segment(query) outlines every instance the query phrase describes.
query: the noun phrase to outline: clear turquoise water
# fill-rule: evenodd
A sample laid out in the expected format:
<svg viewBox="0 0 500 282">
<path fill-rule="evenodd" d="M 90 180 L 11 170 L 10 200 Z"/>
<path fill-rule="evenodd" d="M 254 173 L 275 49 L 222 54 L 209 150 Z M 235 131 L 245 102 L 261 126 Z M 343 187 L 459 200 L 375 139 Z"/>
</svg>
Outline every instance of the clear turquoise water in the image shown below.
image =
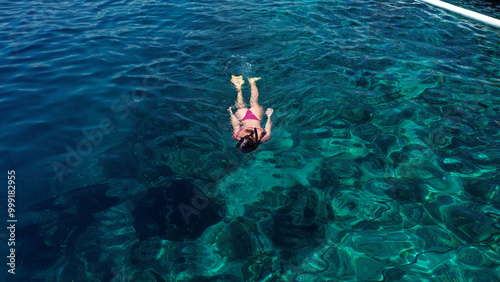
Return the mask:
<svg viewBox="0 0 500 282">
<path fill-rule="evenodd" d="M 499 31 L 414 1 L 148 1 L 2 1 L 0 33 L 0 119 L 1 170 L 16 169 L 17 195 L 17 276 L 1 271 L 7 281 L 470 281 L 499 281 L 500 268 L 500 159 L 499 134 L 500 82 Z M 229 81 L 231 74 L 263 77 L 259 84 L 261 105 L 275 109 L 272 140 L 250 155 L 241 155 L 234 146 L 226 108 L 233 104 L 236 94 Z M 500 19 L 499 8 L 479 1 L 453 2 Z M 7 255 L 6 233 L 0 233 L 2 255 Z"/>
</svg>

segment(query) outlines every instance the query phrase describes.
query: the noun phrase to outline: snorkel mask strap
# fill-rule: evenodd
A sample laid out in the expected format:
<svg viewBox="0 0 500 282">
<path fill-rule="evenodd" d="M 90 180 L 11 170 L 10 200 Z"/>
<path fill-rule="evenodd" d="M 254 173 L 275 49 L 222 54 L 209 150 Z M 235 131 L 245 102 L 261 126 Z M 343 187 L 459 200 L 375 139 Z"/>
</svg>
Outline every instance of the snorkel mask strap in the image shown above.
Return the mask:
<svg viewBox="0 0 500 282">
<path fill-rule="evenodd" d="M 260 142 L 259 137 L 258 139 L 258 134 L 256 126 L 254 129 L 255 137 L 256 142 Z"/>
</svg>

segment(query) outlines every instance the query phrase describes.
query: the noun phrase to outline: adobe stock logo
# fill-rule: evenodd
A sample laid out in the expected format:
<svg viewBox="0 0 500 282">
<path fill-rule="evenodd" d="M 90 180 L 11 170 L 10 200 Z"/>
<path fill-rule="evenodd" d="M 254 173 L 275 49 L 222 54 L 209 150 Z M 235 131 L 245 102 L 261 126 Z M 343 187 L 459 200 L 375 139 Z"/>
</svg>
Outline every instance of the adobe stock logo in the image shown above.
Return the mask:
<svg viewBox="0 0 500 282">
<path fill-rule="evenodd" d="M 76 144 L 75 148 L 68 145 L 65 146 L 66 153 L 64 158 L 64 162 L 53 161 L 51 165 L 54 172 L 59 182 L 62 182 L 65 174 L 70 173 L 83 162 L 84 158 L 88 156 L 93 152 L 94 148 L 101 144 L 105 135 L 115 132 L 116 127 L 112 120 L 108 118 L 102 118 L 99 123 L 94 129 L 88 130 L 82 130 L 83 138 Z M 138 103 L 145 99 L 147 95 L 147 91 L 131 91 L 131 93 L 122 95 L 120 99 L 113 101 L 111 105 L 111 109 L 114 113 L 119 115 L 118 120 L 125 120 L 130 114 L 130 108 L 136 108 Z"/>
<path fill-rule="evenodd" d="M 184 203 L 178 204 L 178 208 L 184 220 L 187 225 L 191 223 L 189 217 L 193 215 L 199 216 L 200 212 L 200 211 L 207 207 L 209 204 L 209 199 L 202 194 L 200 190 L 199 190 L 195 188 L 191 191 L 194 193 L 194 197 L 191 199 L 191 203 L 193 207 Z"/>
<path fill-rule="evenodd" d="M 116 126 L 110 118 L 102 118 L 99 123 L 94 129 L 88 130 L 82 130 L 83 137 L 76 145 L 76 150 L 69 145 L 65 146 L 66 153 L 64 159 L 64 163 L 57 161 L 53 161 L 51 165 L 54 172 L 59 182 L 62 182 L 65 174 L 70 173 L 83 162 L 84 158 L 90 155 L 93 151 L 93 149 L 101 144 L 105 135 L 115 132 Z M 142 101 L 146 99 L 148 94 L 147 90 L 152 90 L 157 89 L 160 85 L 162 78 L 155 75 L 161 71 L 161 66 L 158 64 L 155 71 L 147 69 L 149 75 L 142 80 L 143 90 L 133 90 L 126 94 L 122 94 L 120 98 L 115 99 L 110 106 L 111 111 L 117 115 L 119 120 L 124 120 L 129 117 L 131 109 L 135 109 Z"/>
</svg>

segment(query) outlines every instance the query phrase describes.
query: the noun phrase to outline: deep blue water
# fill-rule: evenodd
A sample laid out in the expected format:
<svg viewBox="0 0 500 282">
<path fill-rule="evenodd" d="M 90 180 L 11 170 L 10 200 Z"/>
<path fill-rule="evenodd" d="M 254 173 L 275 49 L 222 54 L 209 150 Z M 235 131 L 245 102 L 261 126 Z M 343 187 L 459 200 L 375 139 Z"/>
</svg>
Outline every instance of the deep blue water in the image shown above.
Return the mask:
<svg viewBox="0 0 500 282">
<path fill-rule="evenodd" d="M 500 132 L 500 31 L 415 1 L 145 1 L 0 1 L 0 166 L 7 186 L 7 170 L 16 170 L 16 276 L 7 273 L 8 231 L 1 231 L 2 276 L 9 281 L 471 281 L 500 281 Z M 258 83 L 262 107 L 274 109 L 272 140 L 245 156 L 236 150 L 226 109 L 235 103 L 236 93 L 229 81 L 231 74 L 263 77 Z M 483 1 L 449 1 L 499 19 L 499 7 Z M 6 224 L 7 188 L 2 189 L 2 221 Z M 247 82 L 242 91 L 248 100 L 250 90 Z"/>
</svg>

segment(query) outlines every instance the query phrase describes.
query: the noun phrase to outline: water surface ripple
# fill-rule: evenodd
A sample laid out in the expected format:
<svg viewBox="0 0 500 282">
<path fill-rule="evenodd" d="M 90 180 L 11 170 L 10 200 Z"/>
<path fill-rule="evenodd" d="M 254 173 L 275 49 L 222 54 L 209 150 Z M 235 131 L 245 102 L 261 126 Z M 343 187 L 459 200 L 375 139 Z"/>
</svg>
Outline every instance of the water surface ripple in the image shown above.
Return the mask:
<svg viewBox="0 0 500 282">
<path fill-rule="evenodd" d="M 500 80 L 499 31 L 416 1 L 196 1 L 126 0 L 87 1 L 37 0 L 26 2 L 3 0 L 0 15 L 0 136 L 1 168 L 16 170 L 18 211 L 16 277 L 4 273 L 9 281 L 278 281 L 500 281 L 500 166 Z M 243 155 L 236 150 L 226 109 L 234 103 L 236 94 L 229 82 L 231 74 L 263 77 L 258 83 L 261 105 L 274 108 L 272 140 L 250 155 Z M 457 4 L 500 19 L 498 6 L 477 0 Z M 242 90 L 246 98 L 250 95 L 247 83 Z"/>
</svg>

